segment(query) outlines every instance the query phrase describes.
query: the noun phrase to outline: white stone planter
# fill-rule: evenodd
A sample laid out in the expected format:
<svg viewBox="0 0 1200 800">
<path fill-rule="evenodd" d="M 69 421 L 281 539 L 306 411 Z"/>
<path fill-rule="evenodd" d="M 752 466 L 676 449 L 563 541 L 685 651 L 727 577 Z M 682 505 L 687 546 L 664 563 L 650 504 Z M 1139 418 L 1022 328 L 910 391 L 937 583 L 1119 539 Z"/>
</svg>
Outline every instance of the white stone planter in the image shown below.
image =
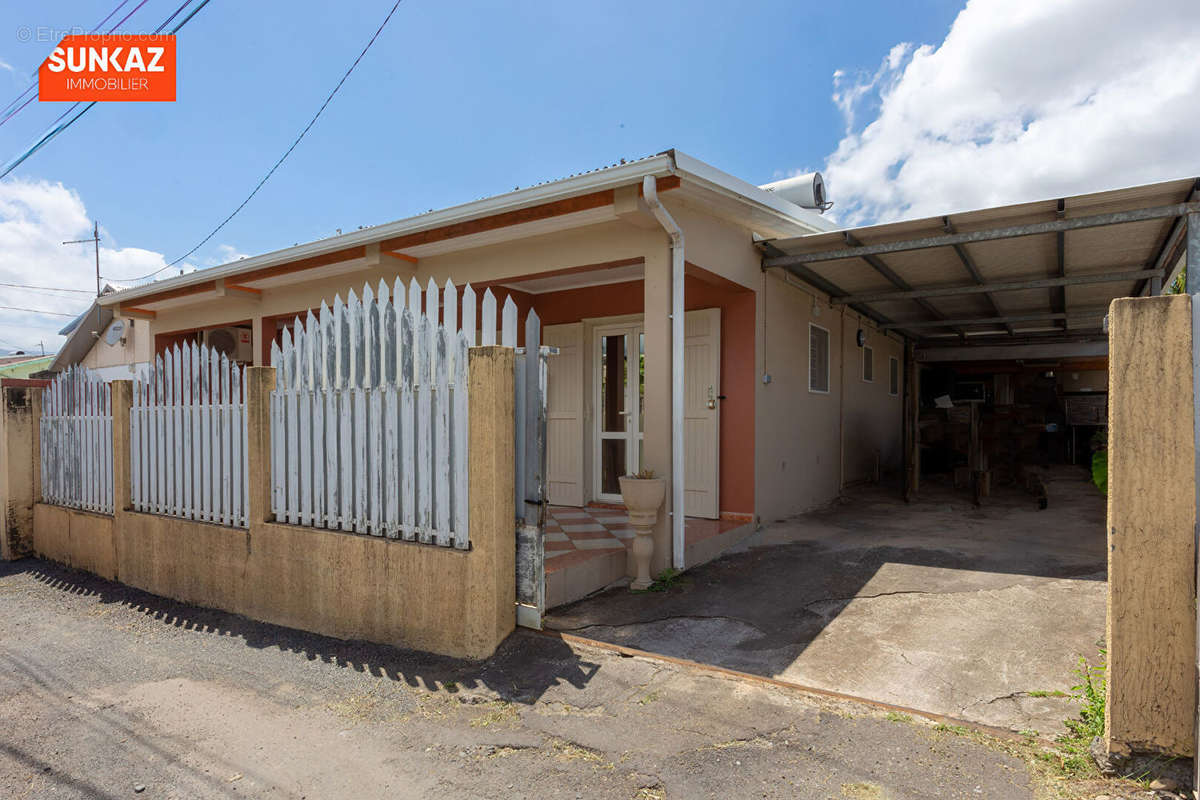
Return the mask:
<svg viewBox="0 0 1200 800">
<path fill-rule="evenodd" d="M 619 480 L 623 502 L 625 506 L 636 537 L 631 548 L 636 567 L 636 576 L 631 585 L 632 590 L 646 590 L 651 584 L 650 563 L 654 547 L 652 533 L 658 514 L 665 497 L 665 480 L 657 478 L 637 478 L 623 475 Z"/>
</svg>

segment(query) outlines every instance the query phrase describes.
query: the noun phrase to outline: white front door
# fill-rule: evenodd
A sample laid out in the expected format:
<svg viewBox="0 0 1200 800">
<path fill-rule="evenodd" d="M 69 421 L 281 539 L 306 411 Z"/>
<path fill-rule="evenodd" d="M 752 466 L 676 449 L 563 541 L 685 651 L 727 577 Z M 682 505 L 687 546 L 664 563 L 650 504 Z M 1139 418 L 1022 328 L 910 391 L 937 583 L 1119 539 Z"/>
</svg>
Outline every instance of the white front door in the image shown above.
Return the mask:
<svg viewBox="0 0 1200 800">
<path fill-rule="evenodd" d="M 621 503 L 619 480 L 621 476 L 637 473 L 641 466 L 643 401 L 644 397 L 644 334 L 641 324 L 624 324 L 594 328 L 592 352 L 594 367 L 593 374 L 595 421 L 594 427 L 593 498 L 603 502 Z"/>
<path fill-rule="evenodd" d="M 548 359 L 547 394 L 547 471 L 549 503 L 556 505 L 579 506 L 584 505 L 583 468 L 584 437 L 583 416 L 583 368 L 584 356 L 582 323 L 547 325 L 543 331 L 543 344 L 559 348 L 559 353 Z"/>
<path fill-rule="evenodd" d="M 721 316 L 719 307 L 686 312 L 685 318 L 685 379 L 684 394 L 685 516 L 715 519 L 719 517 L 720 358 L 721 346 L 720 338 Z"/>
</svg>

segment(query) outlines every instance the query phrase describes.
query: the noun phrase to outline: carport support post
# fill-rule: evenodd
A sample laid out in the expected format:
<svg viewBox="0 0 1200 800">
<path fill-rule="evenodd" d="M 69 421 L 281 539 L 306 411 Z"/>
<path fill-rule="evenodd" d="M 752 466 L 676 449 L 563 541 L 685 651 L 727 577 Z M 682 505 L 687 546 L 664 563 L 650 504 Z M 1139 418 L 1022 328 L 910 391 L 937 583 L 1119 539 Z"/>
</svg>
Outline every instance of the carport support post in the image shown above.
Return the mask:
<svg viewBox="0 0 1200 800">
<path fill-rule="evenodd" d="M 1200 587 L 1200 213 L 1189 213 L 1186 218 L 1186 290 L 1191 298 L 1192 326 L 1193 440 L 1195 451 L 1195 465 L 1194 486 L 1195 498 L 1194 541 L 1197 547 L 1196 575 L 1193 596 Z M 1193 794 L 1200 797 L 1200 638 L 1197 644 L 1195 680 L 1198 688 L 1193 741 Z M 1200 601 L 1194 605 L 1197 615 L 1197 636 L 1200 636 Z"/>
<path fill-rule="evenodd" d="M 919 489 L 919 472 L 920 468 L 919 449 L 920 436 L 919 425 L 919 414 L 920 372 L 916 361 L 914 344 L 908 340 L 905 351 L 905 384 L 904 423 L 905 475 L 904 498 L 906 502 L 913 500 Z"/>
</svg>

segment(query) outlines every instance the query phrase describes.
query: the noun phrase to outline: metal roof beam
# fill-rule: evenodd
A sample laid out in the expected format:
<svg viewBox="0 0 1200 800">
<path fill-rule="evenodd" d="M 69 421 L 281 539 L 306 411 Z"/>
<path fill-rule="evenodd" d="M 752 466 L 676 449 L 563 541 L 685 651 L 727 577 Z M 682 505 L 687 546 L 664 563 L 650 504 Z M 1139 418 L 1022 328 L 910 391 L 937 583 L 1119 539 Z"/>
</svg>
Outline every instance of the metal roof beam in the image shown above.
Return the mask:
<svg viewBox="0 0 1200 800">
<path fill-rule="evenodd" d="M 1190 213 L 1200 213 L 1200 202 L 1181 203 L 1073 218 L 960 233 L 930 236 L 913 239 L 768 258 L 763 261 L 765 267 L 787 266 L 793 264 L 813 263 L 949 246 L 1051 233 L 1185 216 Z"/>
<path fill-rule="evenodd" d="M 931 297 L 936 297 L 991 293 L 1101 283 L 1111 283 L 1149 278 L 1163 275 L 1164 269 L 1144 269 L 1081 275 L 1062 278 L 1052 278 L 966 286 L 929 288 L 907 291 L 833 296 L 830 301 L 835 304 L 863 303 Z"/>
<path fill-rule="evenodd" d="M 1066 342 L 1058 341 L 999 343 L 995 341 L 984 344 L 945 346 L 920 346 L 915 351 L 915 359 L 920 362 L 1002 361 L 1055 358 L 1085 358 L 1106 357 L 1108 353 L 1108 344 L 1105 338 L 1095 341 Z"/>
<path fill-rule="evenodd" d="M 1157 253 L 1153 266 L 1164 270 L 1178 260 L 1178 256 L 1171 257 L 1182 251 L 1184 234 L 1186 229 L 1185 217 L 1177 219 L 1174 225 L 1168 233 Z M 1161 293 L 1164 284 L 1159 282 L 1156 292 L 1152 280 L 1149 287 L 1144 280 L 1135 290 L 1133 296 L 1142 296 L 1148 287 L 1151 295 Z M 1200 200 L 1200 179 L 1197 178 L 1187 200 L 1192 201 Z M 1176 276 L 1170 275 L 1165 286 L 1170 286 Z"/>
<path fill-rule="evenodd" d="M 1056 231 L 1056 251 L 1057 273 L 1059 278 L 1066 278 L 1066 248 L 1065 231 Z M 1061 285 L 1053 294 L 1052 306 L 1056 311 L 1067 312 L 1065 285 Z M 1056 218 L 1061 221 L 1066 218 L 1065 198 L 1057 199 Z M 1066 329 L 1065 319 L 1062 327 Z"/>
<path fill-rule="evenodd" d="M 1073 313 L 1069 315 L 1063 312 L 1048 312 L 990 317 L 984 317 L 938 320 L 934 321 L 910 321 L 882 325 L 881 329 L 887 329 L 901 326 L 909 328 L 952 327 L 967 325 L 997 324 L 1022 322 L 1049 321 L 1071 318 L 1078 319 L 1088 319 L 1101 318 L 1107 313 L 1106 309 L 1096 309 L 1091 311 L 1082 311 Z"/>
<path fill-rule="evenodd" d="M 787 271 L 831 297 L 844 294 L 843 290 L 835 284 L 801 265 L 787 267 Z M 881 325 L 891 324 L 892 320 L 886 316 L 858 303 L 846 303 L 853 310 Z M 769 242 L 761 242 L 761 246 L 768 255 L 777 254 L 781 252 Z M 902 326 L 894 329 L 904 332 Z"/>
<path fill-rule="evenodd" d="M 956 244 L 953 249 L 966 270 L 977 285 L 982 286 L 985 282 L 980 271 L 964 245 Z M 994 314 L 998 317 L 1003 313 L 991 292 L 985 292 L 985 297 Z M 943 228 L 948 235 L 956 233 L 955 227 L 950 220 L 949 216 L 942 216 Z M 1005 325 L 1006 329 L 1010 335 L 1015 332 L 1011 325 Z"/>
<path fill-rule="evenodd" d="M 895 286 L 902 290 L 908 291 L 912 290 L 912 286 L 905 281 L 892 269 L 876 256 L 866 255 L 862 257 L 864 261 Z M 914 299 L 919 306 L 936 319 L 944 320 L 946 316 L 924 299 Z M 861 243 L 848 231 L 843 234 L 844 241 L 852 247 L 862 247 Z"/>
</svg>

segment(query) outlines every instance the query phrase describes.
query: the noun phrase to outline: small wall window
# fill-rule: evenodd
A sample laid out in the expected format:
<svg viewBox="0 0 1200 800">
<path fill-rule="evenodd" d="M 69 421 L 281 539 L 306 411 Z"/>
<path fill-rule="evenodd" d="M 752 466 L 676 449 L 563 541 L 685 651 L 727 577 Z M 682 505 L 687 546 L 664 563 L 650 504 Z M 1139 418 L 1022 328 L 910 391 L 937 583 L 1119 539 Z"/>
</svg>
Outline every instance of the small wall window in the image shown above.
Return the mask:
<svg viewBox="0 0 1200 800">
<path fill-rule="evenodd" d="M 899 394 L 900 375 L 899 370 L 899 360 L 895 357 L 889 357 L 889 394 L 895 396 Z"/>
<path fill-rule="evenodd" d="M 829 331 L 810 322 L 809 327 L 810 336 L 809 351 L 809 392 L 824 393 L 829 393 L 830 361 L 830 346 Z"/>
<path fill-rule="evenodd" d="M 862 348 L 862 379 L 867 382 L 873 382 L 873 348 L 864 345 Z"/>
</svg>

